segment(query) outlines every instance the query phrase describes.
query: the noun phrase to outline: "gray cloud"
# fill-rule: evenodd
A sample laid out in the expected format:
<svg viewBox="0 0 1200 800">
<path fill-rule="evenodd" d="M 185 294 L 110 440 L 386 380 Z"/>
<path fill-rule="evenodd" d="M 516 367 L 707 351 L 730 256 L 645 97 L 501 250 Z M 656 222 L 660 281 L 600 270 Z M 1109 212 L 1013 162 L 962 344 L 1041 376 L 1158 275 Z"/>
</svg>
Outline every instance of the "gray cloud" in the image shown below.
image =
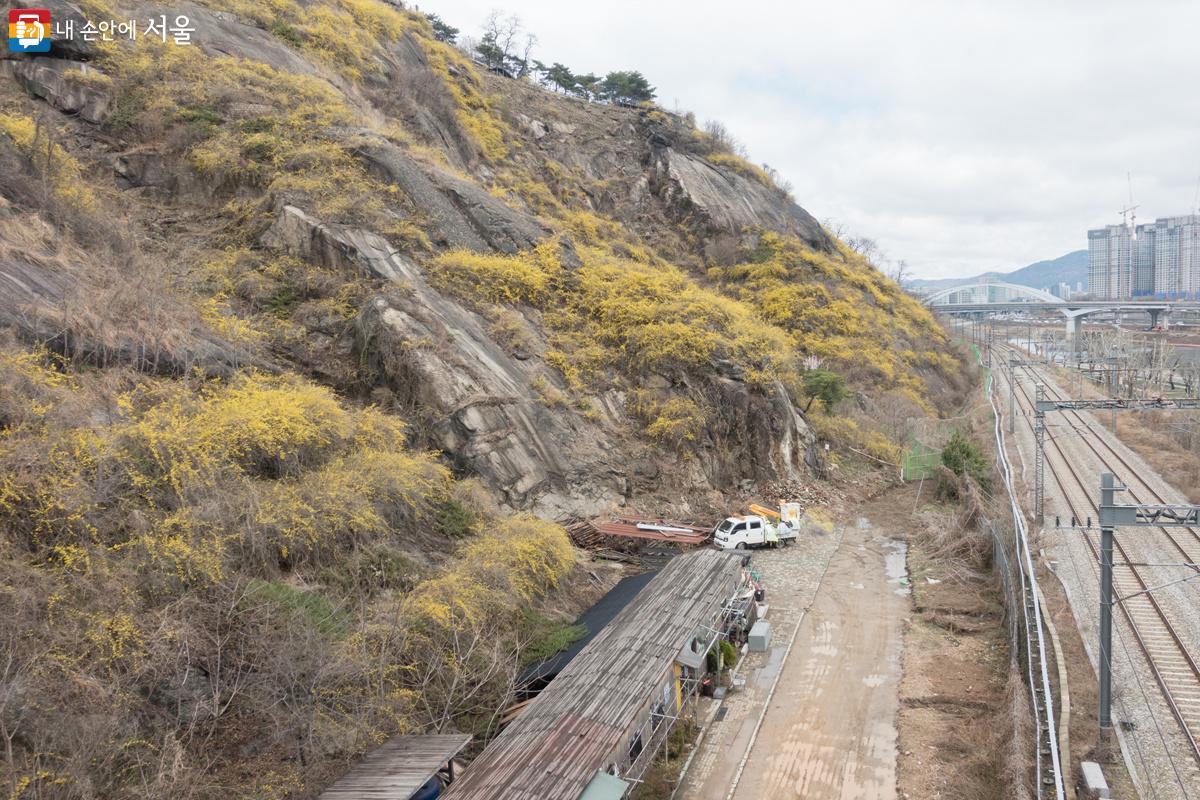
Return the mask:
<svg viewBox="0 0 1200 800">
<path fill-rule="evenodd" d="M 509 0 L 502 10 L 517 14 L 539 39 L 538 56 L 585 71 L 638 68 L 657 86 L 662 104 L 723 121 L 746 145 L 754 160 L 771 164 L 793 183 L 797 199 L 818 218 L 836 218 L 856 233 L 875 238 L 889 257 L 906 259 L 919 276 L 942 277 L 1017 266 L 1086 246 L 1085 229 L 1115 221 L 1127 197 L 1125 171 L 1131 171 L 1140 220 L 1189 211 L 1200 171 L 1200 97 L 1192 84 L 1196 33 L 1200 28 L 1200 5 L 1181 0 L 1139 2 L 925 0 L 774 3 L 620 2 L 572 4 L 542 0 Z M 423 4 L 466 32 L 474 34 L 496 0 Z"/>
</svg>

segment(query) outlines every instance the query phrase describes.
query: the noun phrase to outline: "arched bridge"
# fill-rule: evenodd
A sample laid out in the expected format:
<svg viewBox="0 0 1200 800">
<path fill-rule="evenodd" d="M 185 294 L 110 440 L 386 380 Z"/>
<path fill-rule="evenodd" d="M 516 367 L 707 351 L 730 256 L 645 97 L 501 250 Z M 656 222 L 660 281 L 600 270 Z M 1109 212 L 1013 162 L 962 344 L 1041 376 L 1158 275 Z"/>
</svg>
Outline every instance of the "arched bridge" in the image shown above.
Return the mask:
<svg viewBox="0 0 1200 800">
<path fill-rule="evenodd" d="M 1151 326 L 1167 327 L 1169 315 L 1173 308 L 1183 306 L 1196 307 L 1196 303 L 1151 301 L 1089 300 L 1063 300 L 1043 291 L 1024 286 L 996 281 L 967 284 L 940 290 L 924 298 L 923 302 L 936 312 L 950 314 L 981 314 L 1004 311 L 1058 310 L 1065 316 L 1068 337 L 1079 335 L 1083 316 L 1108 311 L 1140 311 L 1148 314 Z"/>
<path fill-rule="evenodd" d="M 995 281 L 997 282 L 980 282 L 956 286 L 938 291 L 926 297 L 924 302 L 928 305 L 958 305 L 966 303 L 1011 302 L 1037 301 L 1057 303 L 1062 301 L 1048 292 L 1021 285 Z M 958 299 L 959 294 L 968 299 Z"/>
</svg>

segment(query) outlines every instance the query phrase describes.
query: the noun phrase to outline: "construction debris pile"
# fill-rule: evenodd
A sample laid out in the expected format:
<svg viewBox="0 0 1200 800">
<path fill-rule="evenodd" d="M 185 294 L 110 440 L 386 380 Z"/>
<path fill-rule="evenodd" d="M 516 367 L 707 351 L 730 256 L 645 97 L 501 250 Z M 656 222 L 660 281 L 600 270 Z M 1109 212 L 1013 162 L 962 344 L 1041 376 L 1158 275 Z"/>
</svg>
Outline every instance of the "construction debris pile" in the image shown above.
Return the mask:
<svg viewBox="0 0 1200 800">
<path fill-rule="evenodd" d="M 816 506 L 829 506 L 844 498 L 844 494 L 825 482 L 812 482 L 806 483 L 792 479 L 781 479 L 758 484 L 753 489 L 742 494 L 742 499 L 761 499 L 765 501 L 764 505 L 777 505 L 784 502 L 798 502 L 805 508 Z"/>
<path fill-rule="evenodd" d="M 705 544 L 710 539 L 713 526 L 658 519 L 619 518 L 613 521 L 597 524 L 585 519 L 572 520 L 566 527 L 572 542 L 577 546 L 599 555 L 625 560 L 622 556 L 630 556 L 638 552 L 647 544 L 672 545 L 682 550 L 690 549 Z"/>
</svg>

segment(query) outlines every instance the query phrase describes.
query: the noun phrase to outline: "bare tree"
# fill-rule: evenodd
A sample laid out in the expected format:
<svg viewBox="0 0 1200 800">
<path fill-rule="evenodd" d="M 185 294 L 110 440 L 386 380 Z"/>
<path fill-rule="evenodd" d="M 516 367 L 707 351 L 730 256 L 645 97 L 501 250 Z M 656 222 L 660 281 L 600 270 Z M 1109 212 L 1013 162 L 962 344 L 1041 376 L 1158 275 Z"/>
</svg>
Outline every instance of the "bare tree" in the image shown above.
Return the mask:
<svg viewBox="0 0 1200 800">
<path fill-rule="evenodd" d="M 746 155 L 744 147 L 720 120 L 707 120 L 704 124 L 704 130 L 714 150 L 733 153 L 742 157 Z"/>
<path fill-rule="evenodd" d="M 863 256 L 869 261 L 873 261 L 880 253 L 878 245 L 874 239 L 864 236 L 850 236 L 844 239 L 845 243 L 850 250 Z"/>
<path fill-rule="evenodd" d="M 821 222 L 822 227 L 832 236 L 840 240 L 844 240 L 849 234 L 848 226 L 842 222 L 831 218 L 827 218 Z"/>
<path fill-rule="evenodd" d="M 793 189 L 793 184 L 788 180 L 777 170 L 764 162 L 762 166 L 769 176 L 772 182 L 781 194 L 790 197 Z"/>
<path fill-rule="evenodd" d="M 485 20 L 483 28 L 483 39 L 490 41 L 498 48 L 505 61 L 512 59 L 516 48 L 516 44 L 523 30 L 523 26 L 519 18 L 515 15 L 504 16 L 503 12 L 498 9 L 493 9 Z"/>
<path fill-rule="evenodd" d="M 471 623 L 408 629 L 410 655 L 405 671 L 407 686 L 414 690 L 426 721 L 436 731 L 445 730 L 456 718 L 486 715 L 493 717 L 506 706 L 512 696 L 525 643 L 510 630 L 500 614 L 488 614 Z"/>
<path fill-rule="evenodd" d="M 13 743 L 20 732 L 28 709 L 24 696 L 27 690 L 26 682 L 30 661 L 17 661 L 17 639 L 15 634 L 10 634 L 0 657 L 0 737 L 3 741 L 5 765 L 9 778 L 9 795 L 15 799 L 19 794 L 17 777 L 18 773 L 15 757 Z"/>
<path fill-rule="evenodd" d="M 519 60 L 519 68 L 517 73 L 517 77 L 524 77 L 528 75 L 530 71 L 532 62 L 532 52 L 538 41 L 536 35 L 529 33 L 526 36 L 521 58 Z"/>
</svg>

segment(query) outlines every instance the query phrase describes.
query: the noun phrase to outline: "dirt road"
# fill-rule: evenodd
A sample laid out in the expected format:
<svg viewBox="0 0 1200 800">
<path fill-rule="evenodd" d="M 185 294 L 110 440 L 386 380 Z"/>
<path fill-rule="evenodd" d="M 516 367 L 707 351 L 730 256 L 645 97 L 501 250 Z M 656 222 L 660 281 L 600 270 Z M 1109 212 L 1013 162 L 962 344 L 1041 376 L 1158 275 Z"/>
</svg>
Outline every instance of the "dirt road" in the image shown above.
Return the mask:
<svg viewBox="0 0 1200 800">
<path fill-rule="evenodd" d="M 889 539 L 864 519 L 856 528 L 847 529 L 813 604 L 801 625 L 735 792 L 736 800 L 781 800 L 785 798 L 864 800 L 889 800 L 896 797 L 896 725 L 904 620 L 908 612 L 904 544 Z"/>
</svg>

